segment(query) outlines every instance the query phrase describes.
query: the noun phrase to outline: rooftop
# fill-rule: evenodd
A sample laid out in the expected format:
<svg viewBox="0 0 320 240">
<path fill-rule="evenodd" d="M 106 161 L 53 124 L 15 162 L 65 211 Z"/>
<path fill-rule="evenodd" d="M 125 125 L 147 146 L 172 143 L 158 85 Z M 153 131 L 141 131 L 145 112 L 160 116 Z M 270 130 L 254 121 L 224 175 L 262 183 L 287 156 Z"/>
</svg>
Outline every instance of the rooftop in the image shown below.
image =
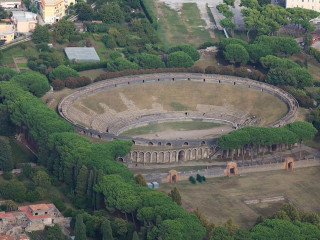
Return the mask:
<svg viewBox="0 0 320 240">
<path fill-rule="evenodd" d="M 34 211 L 39 210 L 45 210 L 49 209 L 49 206 L 46 204 L 37 204 L 35 205 L 29 205 L 30 209 Z"/>
<path fill-rule="evenodd" d="M 4 212 L 0 212 L 0 218 L 8 218 L 13 217 L 13 213 L 11 212 L 4 213 L 6 212 Z"/>
<path fill-rule="evenodd" d="M 93 62 L 100 61 L 100 59 L 94 47 L 66 47 L 65 50 L 65 52 L 69 60 L 74 60 L 78 62 Z"/>
<path fill-rule="evenodd" d="M 1 235 L 0 233 L 0 240 L 15 240 L 13 236 L 11 235 Z"/>
</svg>

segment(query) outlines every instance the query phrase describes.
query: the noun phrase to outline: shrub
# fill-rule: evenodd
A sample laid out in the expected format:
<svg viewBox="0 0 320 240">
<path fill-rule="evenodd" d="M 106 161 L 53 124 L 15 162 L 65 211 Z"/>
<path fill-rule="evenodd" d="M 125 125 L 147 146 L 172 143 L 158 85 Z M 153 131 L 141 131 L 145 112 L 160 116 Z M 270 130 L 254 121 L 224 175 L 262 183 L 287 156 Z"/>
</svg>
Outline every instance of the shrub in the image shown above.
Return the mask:
<svg viewBox="0 0 320 240">
<path fill-rule="evenodd" d="M 178 51 L 176 52 L 170 53 L 167 60 L 167 66 L 171 68 L 174 67 L 189 67 L 193 66 L 194 62 L 190 56 L 186 53 L 182 51 Z"/>
<path fill-rule="evenodd" d="M 168 52 L 169 53 L 174 53 L 172 52 L 182 51 L 186 53 L 191 57 L 193 61 L 196 61 L 200 59 L 200 55 L 198 51 L 192 46 L 191 45 L 187 45 L 183 44 L 184 45 L 180 45 L 170 48 Z"/>
<path fill-rule="evenodd" d="M 210 74 L 219 74 L 220 71 L 219 70 L 216 66 L 208 66 L 207 68 L 206 66 L 205 73 Z"/>
<path fill-rule="evenodd" d="M 51 85 L 53 88 L 53 90 L 57 91 L 61 90 L 65 87 L 65 83 L 59 79 L 56 79 L 52 81 Z"/>
<path fill-rule="evenodd" d="M 78 72 L 71 68 L 63 65 L 61 65 L 51 71 L 49 75 L 50 80 L 59 79 L 63 81 L 64 81 L 69 77 L 79 77 L 79 76 Z"/>
<path fill-rule="evenodd" d="M 196 180 L 192 175 L 191 177 L 190 175 L 189 180 L 192 184 L 196 184 Z"/>
<path fill-rule="evenodd" d="M 246 68 L 244 67 L 239 67 L 241 68 L 236 68 L 234 71 L 234 75 L 237 76 L 242 77 L 246 77 L 248 76 L 248 72 Z"/>
<path fill-rule="evenodd" d="M 13 178 L 13 174 L 10 172 L 4 172 L 3 174 L 3 178 L 6 180 L 11 180 Z"/>
<path fill-rule="evenodd" d="M 199 174 L 196 175 L 196 180 L 200 183 L 202 183 L 203 179 L 201 175 Z"/>
<path fill-rule="evenodd" d="M 71 77 L 67 78 L 65 83 L 67 88 L 71 88 L 71 89 L 85 86 L 90 84 L 91 83 L 91 79 L 87 77 L 83 76 L 82 77 L 78 77 L 78 78 Z"/>
</svg>

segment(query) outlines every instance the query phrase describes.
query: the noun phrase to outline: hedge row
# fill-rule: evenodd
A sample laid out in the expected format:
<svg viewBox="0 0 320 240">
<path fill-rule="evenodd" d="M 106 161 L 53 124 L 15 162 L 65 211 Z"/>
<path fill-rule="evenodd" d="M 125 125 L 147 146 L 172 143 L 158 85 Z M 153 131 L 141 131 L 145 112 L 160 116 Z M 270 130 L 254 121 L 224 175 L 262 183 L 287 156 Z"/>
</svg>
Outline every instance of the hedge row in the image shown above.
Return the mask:
<svg viewBox="0 0 320 240">
<path fill-rule="evenodd" d="M 70 65 L 70 67 L 77 71 L 82 71 L 89 70 L 93 69 L 106 68 L 107 64 L 107 61 L 99 61 L 101 62 L 85 63 L 79 63 Z"/>
<path fill-rule="evenodd" d="M 93 82 L 96 82 L 108 79 L 113 78 L 131 75 L 148 74 L 158 73 L 175 72 L 180 72 L 201 73 L 214 74 L 229 75 L 243 77 L 247 77 L 253 80 L 264 81 L 264 74 L 257 70 L 252 70 L 248 71 L 246 67 L 234 68 L 231 66 L 224 66 L 219 68 L 212 66 L 206 67 L 205 71 L 199 67 L 196 66 L 188 68 L 169 68 L 147 69 L 134 69 L 115 72 L 108 72 L 100 74 Z"/>
<path fill-rule="evenodd" d="M 158 25 L 157 24 L 157 18 L 152 10 L 148 5 L 146 2 L 150 0 L 140 0 L 140 2 L 141 6 L 145 13 L 148 19 L 152 24 L 155 29 L 157 29 Z"/>
</svg>

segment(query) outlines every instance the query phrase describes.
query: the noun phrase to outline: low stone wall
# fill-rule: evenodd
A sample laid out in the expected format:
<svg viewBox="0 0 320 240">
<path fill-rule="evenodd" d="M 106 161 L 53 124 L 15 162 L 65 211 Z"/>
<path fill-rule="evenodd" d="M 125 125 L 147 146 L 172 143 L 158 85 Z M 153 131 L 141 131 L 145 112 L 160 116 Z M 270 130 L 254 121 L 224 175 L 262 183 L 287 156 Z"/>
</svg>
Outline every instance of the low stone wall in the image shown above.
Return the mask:
<svg viewBox="0 0 320 240">
<path fill-rule="evenodd" d="M 222 167 L 220 168 L 204 170 L 199 170 L 183 172 L 178 172 L 179 174 L 179 180 L 188 180 L 189 177 L 192 176 L 196 177 L 197 174 L 203 175 L 207 178 L 224 177 L 226 176 L 224 171 L 226 167 Z M 263 172 L 277 170 L 281 170 L 286 171 L 283 166 L 283 162 L 278 162 L 280 163 L 275 163 L 260 165 L 247 166 L 243 167 L 238 167 L 238 175 L 249 173 L 259 172 Z M 320 159 L 314 158 L 309 158 L 311 159 L 307 159 L 293 162 L 295 163 L 294 168 L 302 168 L 307 167 L 320 166 Z M 165 173 L 163 173 L 160 178 L 156 179 L 149 179 L 152 177 L 147 177 L 147 181 L 153 180 L 154 181 L 158 181 L 161 183 L 165 183 L 166 181 Z M 286 170 L 289 171 L 295 171 L 293 170 Z"/>
<path fill-rule="evenodd" d="M 269 127 L 284 125 L 295 120 L 299 106 L 296 100 L 288 93 L 274 86 L 264 83 L 255 81 L 245 78 L 238 77 L 212 74 L 182 73 L 161 73 L 157 74 L 150 74 L 121 77 L 98 82 L 79 89 L 73 93 L 62 99 L 58 106 L 59 114 L 73 125 L 77 131 L 90 136 L 110 140 L 117 138 L 129 139 L 133 140 L 135 144 L 144 145 L 149 145 L 150 141 L 155 146 L 160 140 L 149 140 L 141 138 L 120 137 L 107 132 L 103 132 L 88 128 L 77 123 L 75 121 L 69 114 L 69 110 L 72 104 L 77 100 L 91 94 L 105 89 L 132 84 L 142 84 L 152 82 L 175 81 L 197 81 L 214 83 L 235 85 L 255 89 L 262 92 L 266 92 L 279 98 L 287 104 L 289 111 L 283 118 L 269 125 Z M 177 140 L 170 144 L 173 146 L 182 146 L 186 141 L 191 143 L 188 145 L 196 146 L 200 146 L 203 140 L 188 139 L 186 140 Z M 122 130 L 128 128 L 128 126 L 123 126 Z M 169 140 L 167 141 L 164 139 L 161 141 L 170 142 Z M 214 141 L 212 143 L 214 146 Z"/>
</svg>

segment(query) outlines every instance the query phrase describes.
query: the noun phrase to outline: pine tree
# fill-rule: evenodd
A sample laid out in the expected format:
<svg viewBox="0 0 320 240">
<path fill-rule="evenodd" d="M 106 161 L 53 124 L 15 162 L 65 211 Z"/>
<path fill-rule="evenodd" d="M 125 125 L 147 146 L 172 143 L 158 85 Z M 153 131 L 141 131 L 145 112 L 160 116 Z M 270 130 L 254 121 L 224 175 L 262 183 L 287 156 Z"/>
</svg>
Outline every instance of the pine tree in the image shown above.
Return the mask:
<svg viewBox="0 0 320 240">
<path fill-rule="evenodd" d="M 82 196 L 86 194 L 87 186 L 88 170 L 86 166 L 84 164 L 81 168 L 77 177 L 76 187 L 75 192 L 76 194 Z"/>
<path fill-rule="evenodd" d="M 178 205 L 182 205 L 182 202 L 180 193 L 176 187 L 175 186 L 173 190 L 171 190 L 171 192 L 167 195 L 172 198 L 172 200 L 178 204 Z"/>
<path fill-rule="evenodd" d="M 108 220 L 106 220 L 102 222 L 101 226 L 102 240 L 113 240 L 112 231 L 110 224 L 110 221 Z"/>
<path fill-rule="evenodd" d="M 133 233 L 133 235 L 132 240 L 139 240 L 139 237 L 136 231 Z"/>
<path fill-rule="evenodd" d="M 84 240 L 88 239 L 86 237 L 86 227 L 84 223 L 83 222 L 83 218 L 81 214 L 79 214 L 76 216 L 75 227 L 75 240 Z"/>
<path fill-rule="evenodd" d="M 9 143 L 6 139 L 2 138 L 0 138 L 0 169 L 6 172 L 11 171 L 13 168 L 13 164 L 12 160 L 11 149 Z"/>
</svg>

